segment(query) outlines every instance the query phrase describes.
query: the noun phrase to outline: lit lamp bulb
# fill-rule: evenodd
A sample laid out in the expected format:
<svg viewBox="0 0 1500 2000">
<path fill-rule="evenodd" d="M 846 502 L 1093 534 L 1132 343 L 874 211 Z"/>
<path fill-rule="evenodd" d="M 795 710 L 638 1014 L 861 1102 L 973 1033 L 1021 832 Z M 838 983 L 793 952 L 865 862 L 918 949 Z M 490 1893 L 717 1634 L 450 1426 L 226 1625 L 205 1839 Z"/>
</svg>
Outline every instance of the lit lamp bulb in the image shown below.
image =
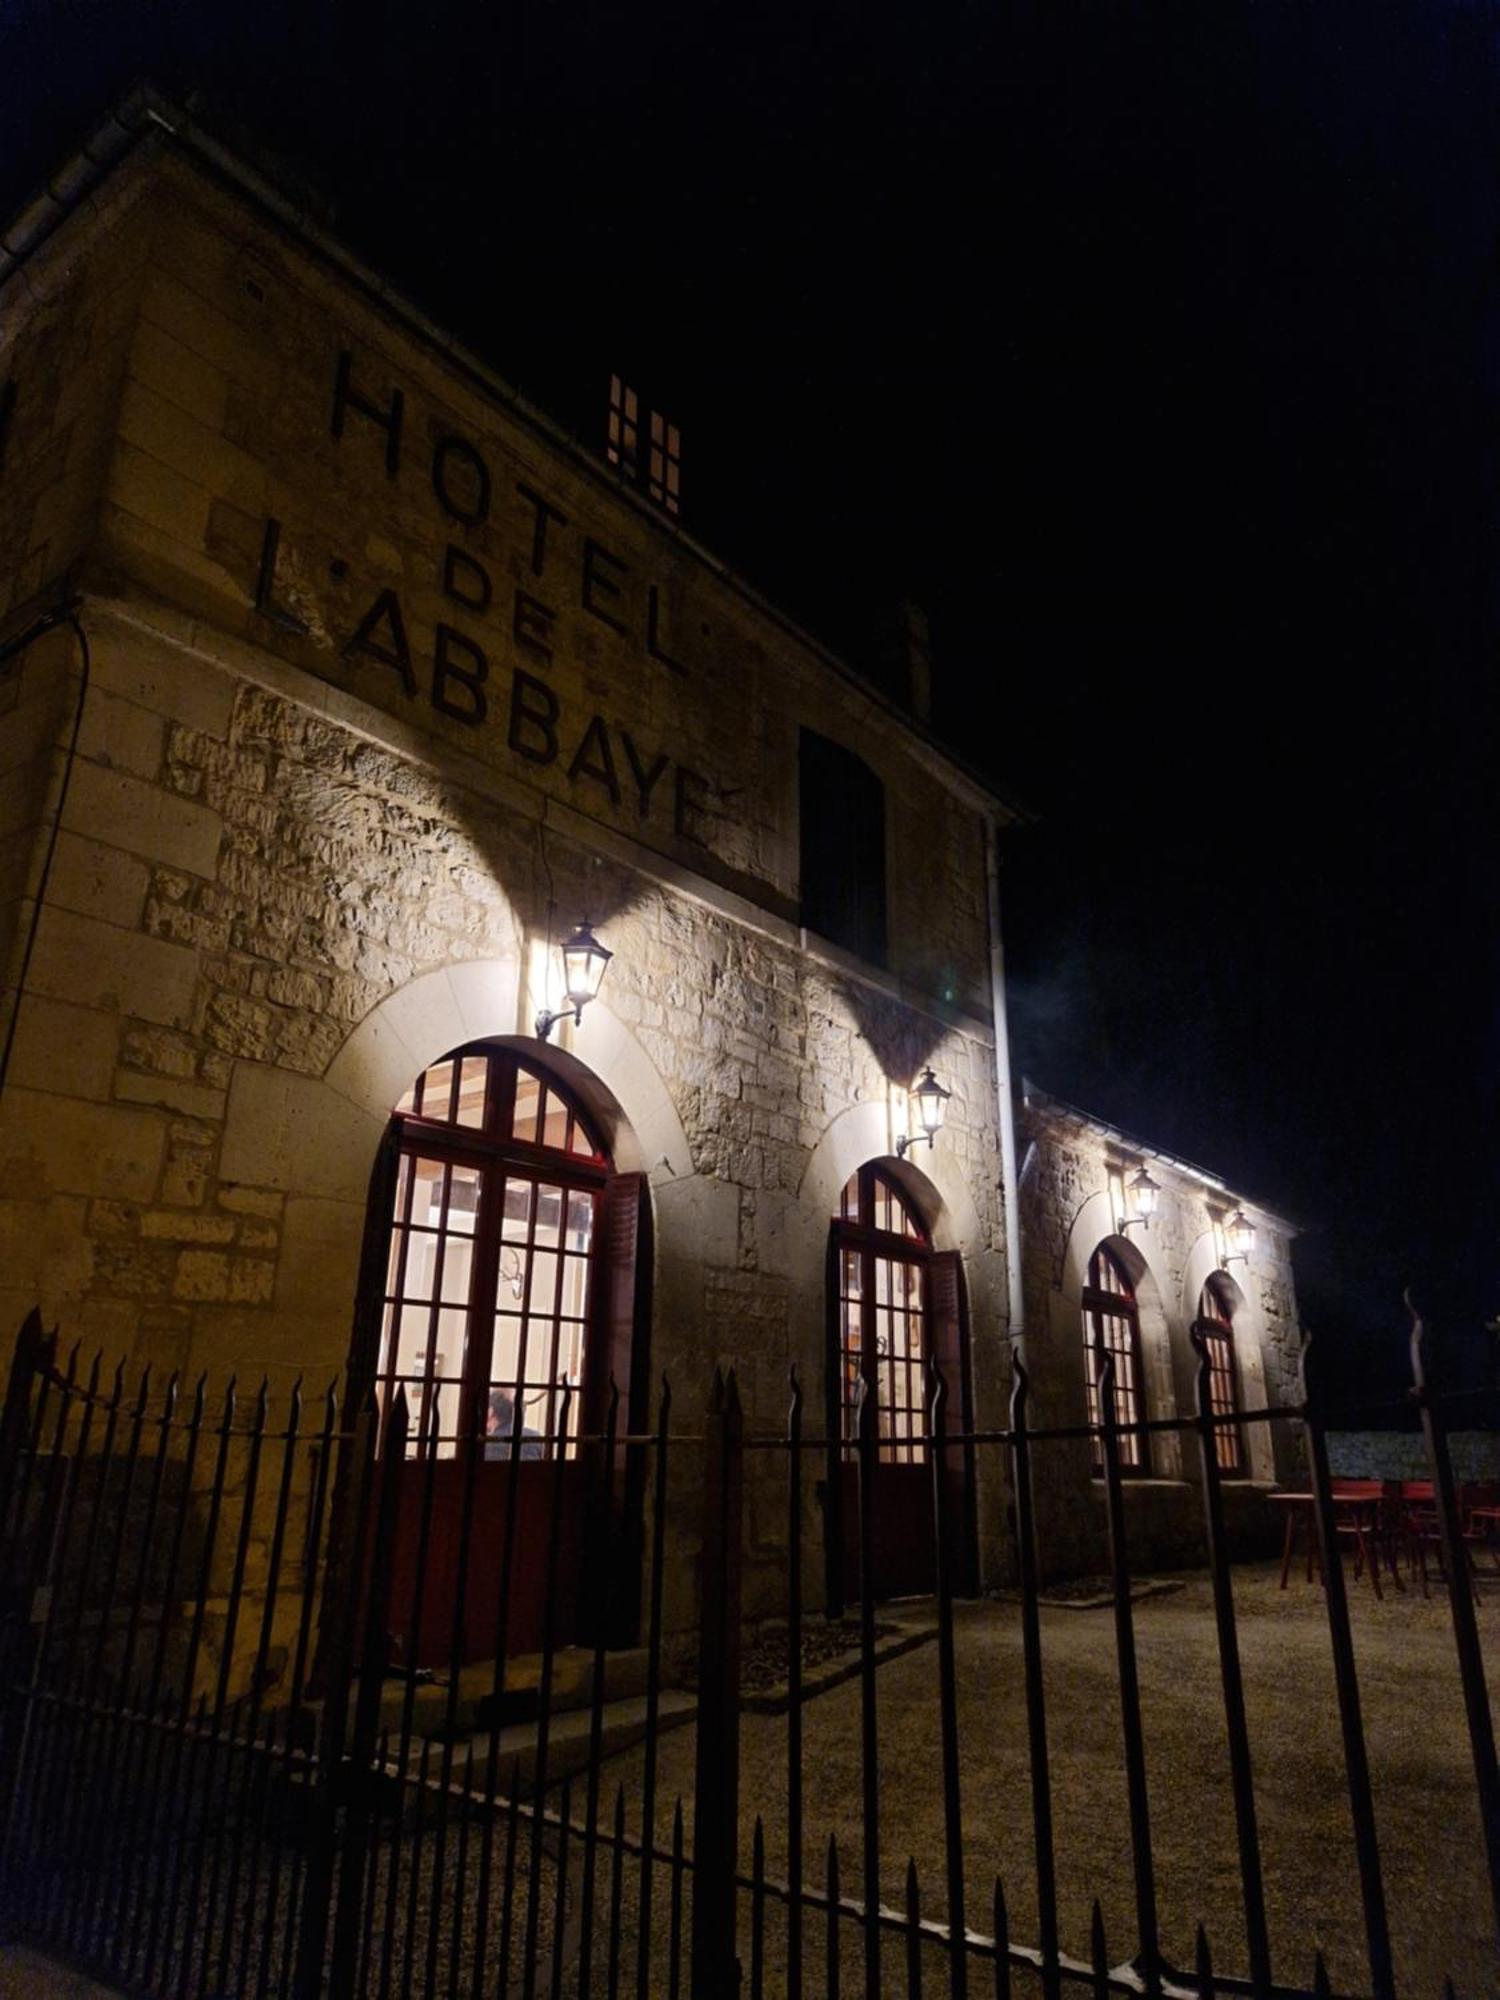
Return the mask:
<svg viewBox="0 0 1500 2000">
<path fill-rule="evenodd" d="M 915 1112 L 919 1129 L 914 1133 L 899 1137 L 897 1147 L 897 1156 L 902 1158 L 909 1147 L 924 1139 L 931 1147 L 943 1122 L 947 1102 L 953 1093 L 940 1084 L 930 1066 L 925 1068 L 921 1080 L 909 1091 L 909 1105 Z"/>
<path fill-rule="evenodd" d="M 1128 1193 L 1132 1210 L 1131 1219 L 1147 1226 L 1156 1211 L 1160 1188 L 1143 1165 L 1128 1183 Z"/>
<path fill-rule="evenodd" d="M 556 1022 L 571 1012 L 576 1023 L 581 1022 L 583 1007 L 596 996 L 607 966 L 613 955 L 594 935 L 586 920 L 580 924 L 559 946 L 563 964 L 563 984 L 565 1005 L 557 1010 L 541 1010 L 536 1019 L 536 1034 L 541 1039 L 546 1040 Z"/>
<path fill-rule="evenodd" d="M 1230 1257 L 1248 1261 L 1255 1248 L 1255 1228 L 1242 1209 L 1237 1209 L 1225 1225 L 1225 1235 Z"/>
</svg>

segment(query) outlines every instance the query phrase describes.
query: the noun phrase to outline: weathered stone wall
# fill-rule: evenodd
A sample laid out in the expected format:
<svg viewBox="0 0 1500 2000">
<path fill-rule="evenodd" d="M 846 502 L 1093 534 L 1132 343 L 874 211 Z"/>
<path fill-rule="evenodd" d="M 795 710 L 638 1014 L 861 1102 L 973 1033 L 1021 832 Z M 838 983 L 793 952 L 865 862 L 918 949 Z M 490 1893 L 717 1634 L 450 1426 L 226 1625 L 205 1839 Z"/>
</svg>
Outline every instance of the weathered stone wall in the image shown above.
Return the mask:
<svg viewBox="0 0 1500 2000">
<path fill-rule="evenodd" d="M 1205 1279 L 1220 1269 L 1236 1294 L 1234 1324 L 1243 1408 L 1256 1409 L 1296 1403 L 1300 1340 L 1290 1259 L 1290 1230 L 1284 1221 L 1223 1186 L 1139 1147 L 1087 1118 L 1030 1092 L 1019 1133 L 1024 1156 L 1020 1190 L 1026 1342 L 1035 1424 L 1067 1426 L 1087 1420 L 1080 1294 L 1094 1250 L 1107 1241 L 1133 1275 L 1139 1314 L 1147 1416 L 1153 1419 L 1193 1415 L 1196 1360 L 1189 1334 Z M 1202 1506 L 1196 1440 L 1158 1433 L 1151 1443 L 1153 1476 L 1125 1482 L 1133 1557 L 1143 1564 L 1187 1564 L 1203 1560 Z M 1102 1568 L 1105 1554 L 1102 1481 L 1092 1478 L 1088 1442 L 1064 1440 L 1037 1450 L 1038 1511 L 1043 1562 L 1053 1574 Z M 1256 1493 L 1293 1475 L 1298 1445 L 1289 1425 L 1248 1427 L 1249 1477 L 1225 1488 L 1231 1529 L 1242 1548 L 1264 1544 L 1276 1531 Z M 1125 1178 L 1144 1162 L 1162 1187 L 1150 1226 L 1126 1225 Z M 1222 1237 L 1216 1225 L 1241 1205 L 1256 1225 L 1256 1242 L 1250 1260 L 1221 1265 Z"/>
<path fill-rule="evenodd" d="M 481 1036 L 529 1040 L 536 1007 L 557 1000 L 554 938 L 585 911 L 616 953 L 602 996 L 551 1048 L 607 1127 L 618 1163 L 651 1177 L 656 1257 L 651 1368 L 671 1370 L 680 1422 L 696 1428 L 715 1363 L 735 1366 L 752 1429 L 782 1428 L 793 1362 L 820 1428 L 825 1354 L 824 1253 L 838 1186 L 864 1159 L 892 1155 L 912 1074 L 930 1060 L 954 1093 L 941 1143 L 901 1168 L 940 1244 L 965 1253 L 983 1419 L 1003 1390 L 1003 1229 L 985 969 L 982 796 L 676 536 L 270 228 L 169 160 L 148 165 L 152 219 L 98 539 L 79 570 L 93 668 L 0 1117 L 0 1311 L 14 1324 L 35 1300 L 65 1333 L 161 1367 L 319 1384 L 344 1368 L 370 1168 L 392 1104 L 423 1066 Z M 890 967 L 865 967 L 796 927 L 796 730 L 803 722 L 853 744 L 887 781 L 892 893 Z M 770 1609 L 783 1530 L 768 1458 L 750 1481 L 751 1608 Z M 400 445 L 346 397 L 342 437 L 330 420 L 340 354 L 350 352 L 353 390 L 385 411 L 401 389 Z M 691 1617 L 689 1537 L 669 1578 L 669 1619 Z M 985 1548 L 1003 1541 L 1003 1481 L 981 1488 Z M 819 1572 L 809 1476 L 809 1583 Z M 41 676 L 61 633 L 27 655 Z"/>
</svg>

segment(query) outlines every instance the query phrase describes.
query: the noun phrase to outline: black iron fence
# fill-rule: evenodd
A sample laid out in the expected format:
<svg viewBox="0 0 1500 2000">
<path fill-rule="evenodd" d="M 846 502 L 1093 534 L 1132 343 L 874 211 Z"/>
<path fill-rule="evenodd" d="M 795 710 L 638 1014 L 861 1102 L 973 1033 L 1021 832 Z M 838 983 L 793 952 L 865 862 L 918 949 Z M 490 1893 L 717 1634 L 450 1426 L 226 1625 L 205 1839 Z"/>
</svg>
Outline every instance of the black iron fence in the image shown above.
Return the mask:
<svg viewBox="0 0 1500 2000">
<path fill-rule="evenodd" d="M 830 1831 L 829 1776 L 808 1752 L 805 1653 L 827 1619 L 804 1602 L 804 1577 L 824 1574 L 814 1491 L 829 1468 L 827 1439 L 806 1433 L 795 1376 L 784 1434 L 747 1435 L 733 1376 L 717 1380 L 705 1421 L 682 1429 L 664 1383 L 653 1430 L 627 1436 L 613 1400 L 603 1434 L 525 1466 L 519 1429 L 502 1465 L 510 1502 L 476 1532 L 484 1437 L 439 1439 L 435 1406 L 415 1453 L 405 1401 L 345 1412 L 332 1389 L 316 1406 L 164 1384 L 59 1358 L 35 1314 L 21 1332 L 0 1425 L 0 1938 L 41 1943 L 134 1992 L 167 1995 L 557 1996 L 985 1993 L 1309 1996 L 1332 1991 L 1320 1957 L 1305 1987 L 1274 1977 L 1251 1742 L 1207 1357 L 1200 1356 L 1198 1416 L 1146 1426 L 1195 1438 L 1237 1860 L 1234 1969 L 1199 1924 L 1190 1963 L 1170 1963 L 1163 1941 L 1112 1362 L 1099 1348 L 1100 1425 L 1033 1430 L 1019 1357 L 1006 1429 L 950 1432 L 936 1377 L 928 1410 L 936 1760 L 903 1779 L 930 1799 L 933 1852 L 904 1862 L 882 1850 L 880 1662 L 888 1649 L 874 1540 L 882 1457 L 874 1404 L 862 1403 L 854 1453 L 857 1623 L 847 1695 L 857 1718 L 858 1837 Z M 1111 1941 L 1097 1899 L 1085 1937 L 1064 1939 L 1060 1895 L 1056 1821 L 1034 1486 L 1038 1451 L 1091 1438 L 1101 1453 L 1134 1922 Z M 988 1452 L 1005 1467 L 1013 1537 L 1030 1800 L 985 1789 L 962 1726 L 958 1658 L 966 1629 L 954 1594 L 968 1574 L 949 1463 Z M 1314 1403 L 1233 1418 L 1234 1423 L 1303 1424 L 1367 1963 L 1368 1993 L 1396 1993 L 1392 1936 L 1324 1419 Z M 1425 1384 L 1420 1324 L 1412 1348 L 1491 1896 L 1500 1930 L 1500 1784 L 1462 1514 L 1447 1451 L 1444 1401 Z M 741 1786 L 748 1485 L 756 1490 L 760 1543 L 780 1550 L 785 1732 L 773 1802 L 749 1826 Z M 439 1469 L 458 1460 L 456 1555 L 446 1662 L 415 1665 Z M 975 1879 L 965 1831 L 994 1815 L 1030 1819 L 1029 1936 L 1015 1935 L 1001 1878 Z M 590 1546 L 575 1631 L 561 1633 L 564 1482 L 587 1467 Z M 542 1564 L 541 1647 L 517 1660 L 507 1628 L 519 1566 Z M 664 1608 L 684 1492 L 698 1581 L 687 1621 Z M 551 1483 L 541 1546 L 519 1547 L 521 1478 Z M 619 1572 L 633 1563 L 644 1580 L 637 1645 L 621 1648 Z M 487 1565 L 494 1629 L 475 1633 L 466 1581 Z M 674 1724 L 691 1723 L 694 1753 L 662 1760 Z M 402 1519 L 415 1562 L 393 1564 Z"/>
</svg>

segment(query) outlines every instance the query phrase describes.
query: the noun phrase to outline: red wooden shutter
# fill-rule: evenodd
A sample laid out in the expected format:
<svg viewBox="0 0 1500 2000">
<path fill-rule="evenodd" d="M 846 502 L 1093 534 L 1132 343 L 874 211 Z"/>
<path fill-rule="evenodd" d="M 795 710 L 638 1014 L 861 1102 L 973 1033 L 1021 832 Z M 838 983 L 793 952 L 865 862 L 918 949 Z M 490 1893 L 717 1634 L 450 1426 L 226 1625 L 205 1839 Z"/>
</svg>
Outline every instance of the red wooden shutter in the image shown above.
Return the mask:
<svg viewBox="0 0 1500 2000">
<path fill-rule="evenodd" d="M 933 1361 L 946 1386 L 945 1424 L 948 1436 L 973 1427 L 966 1284 L 960 1252 L 936 1252 L 929 1264 L 930 1323 Z M 956 1588 L 967 1592 L 975 1588 L 974 1447 L 968 1443 L 961 1450 L 950 1447 L 946 1452 L 948 1519 L 954 1538 L 954 1575 Z"/>
<path fill-rule="evenodd" d="M 595 1295 L 584 1404 L 587 1430 L 602 1432 L 607 1418 L 610 1379 L 619 1391 L 617 1434 L 641 1433 L 651 1429 L 650 1322 L 652 1266 L 651 1207 L 646 1175 L 639 1173 L 616 1174 L 602 1189 L 596 1219 Z M 639 1622 L 644 1503 L 648 1467 L 642 1446 L 619 1449 L 614 1470 L 614 1503 L 618 1557 L 610 1587 L 609 1640 L 615 1645 L 633 1641 Z"/>
</svg>

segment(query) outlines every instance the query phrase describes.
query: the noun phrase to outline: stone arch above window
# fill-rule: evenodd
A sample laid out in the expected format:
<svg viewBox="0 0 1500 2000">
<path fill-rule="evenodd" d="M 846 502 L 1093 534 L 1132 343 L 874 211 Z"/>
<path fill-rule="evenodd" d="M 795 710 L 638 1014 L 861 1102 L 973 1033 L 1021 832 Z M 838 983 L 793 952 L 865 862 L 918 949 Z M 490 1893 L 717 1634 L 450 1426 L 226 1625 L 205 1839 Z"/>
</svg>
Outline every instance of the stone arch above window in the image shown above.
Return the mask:
<svg viewBox="0 0 1500 2000">
<path fill-rule="evenodd" d="M 1241 1408 L 1240 1378 L 1234 1324 L 1236 1297 L 1231 1282 L 1221 1273 L 1211 1273 L 1204 1282 L 1198 1298 L 1195 1330 L 1201 1339 L 1208 1362 L 1209 1409 L 1216 1418 L 1237 1416 Z M 1243 1477 L 1248 1467 L 1242 1426 L 1226 1423 L 1215 1427 L 1215 1447 L 1218 1470 L 1227 1477 Z"/>
</svg>

